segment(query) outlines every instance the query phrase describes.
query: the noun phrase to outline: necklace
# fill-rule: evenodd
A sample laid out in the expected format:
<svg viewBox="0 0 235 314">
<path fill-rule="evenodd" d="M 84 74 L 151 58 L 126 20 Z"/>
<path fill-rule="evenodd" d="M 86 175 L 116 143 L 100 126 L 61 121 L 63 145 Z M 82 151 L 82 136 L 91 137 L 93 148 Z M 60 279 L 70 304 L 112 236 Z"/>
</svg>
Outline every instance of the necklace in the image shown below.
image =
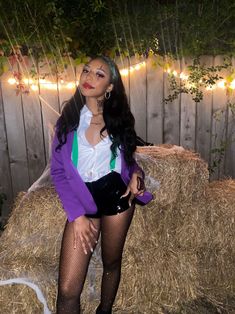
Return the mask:
<svg viewBox="0 0 235 314">
<path fill-rule="evenodd" d="M 90 124 L 99 125 L 103 124 L 100 122 L 90 122 Z"/>
<path fill-rule="evenodd" d="M 95 117 L 100 115 L 103 114 L 103 110 L 102 112 L 96 113 L 97 114 L 92 113 L 92 116 Z"/>
</svg>

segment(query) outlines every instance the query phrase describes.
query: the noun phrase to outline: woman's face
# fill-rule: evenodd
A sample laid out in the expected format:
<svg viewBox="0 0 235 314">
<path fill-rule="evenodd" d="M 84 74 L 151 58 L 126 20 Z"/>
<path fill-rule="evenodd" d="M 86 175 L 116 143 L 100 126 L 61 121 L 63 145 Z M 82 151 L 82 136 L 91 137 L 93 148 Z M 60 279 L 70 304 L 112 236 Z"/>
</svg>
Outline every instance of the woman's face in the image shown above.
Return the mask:
<svg viewBox="0 0 235 314">
<path fill-rule="evenodd" d="M 109 67 L 102 59 L 94 59 L 84 66 L 82 73 L 80 77 L 80 84 L 79 84 L 81 92 L 85 97 L 93 97 L 98 99 L 102 99 L 104 96 L 105 92 L 111 91 L 114 85 L 110 83 L 111 75 Z"/>
</svg>

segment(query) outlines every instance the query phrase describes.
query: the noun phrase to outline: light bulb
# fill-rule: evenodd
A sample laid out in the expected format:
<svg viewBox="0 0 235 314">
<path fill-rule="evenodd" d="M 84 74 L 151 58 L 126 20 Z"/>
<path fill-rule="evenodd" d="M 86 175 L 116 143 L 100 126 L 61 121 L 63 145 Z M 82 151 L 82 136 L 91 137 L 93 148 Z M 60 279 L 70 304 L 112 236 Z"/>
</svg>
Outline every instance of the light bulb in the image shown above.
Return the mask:
<svg viewBox="0 0 235 314">
<path fill-rule="evenodd" d="M 14 85 L 16 82 L 17 81 L 13 78 L 10 78 L 9 77 L 8 82 L 10 85 Z"/>
<path fill-rule="evenodd" d="M 120 72 L 121 75 L 126 76 L 128 75 L 128 69 L 122 69 Z"/>
</svg>

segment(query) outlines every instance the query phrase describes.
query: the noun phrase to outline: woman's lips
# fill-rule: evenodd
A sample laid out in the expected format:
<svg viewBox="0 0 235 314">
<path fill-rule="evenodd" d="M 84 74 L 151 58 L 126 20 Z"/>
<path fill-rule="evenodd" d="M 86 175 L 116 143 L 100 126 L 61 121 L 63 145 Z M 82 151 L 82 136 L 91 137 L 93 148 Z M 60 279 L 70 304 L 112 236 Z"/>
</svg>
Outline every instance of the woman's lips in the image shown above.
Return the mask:
<svg viewBox="0 0 235 314">
<path fill-rule="evenodd" d="M 83 84 L 83 87 L 86 89 L 94 89 L 94 87 L 90 85 L 90 84 L 86 82 L 86 83 Z"/>
</svg>

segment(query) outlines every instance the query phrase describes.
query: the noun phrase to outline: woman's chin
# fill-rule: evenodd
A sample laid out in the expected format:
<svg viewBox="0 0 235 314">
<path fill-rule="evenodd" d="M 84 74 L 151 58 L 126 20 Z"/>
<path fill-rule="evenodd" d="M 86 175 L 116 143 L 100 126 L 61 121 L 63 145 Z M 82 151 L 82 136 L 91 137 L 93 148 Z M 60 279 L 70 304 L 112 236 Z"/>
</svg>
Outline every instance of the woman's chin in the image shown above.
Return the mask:
<svg viewBox="0 0 235 314">
<path fill-rule="evenodd" d="M 95 94 L 97 94 L 94 90 L 82 88 L 80 88 L 80 90 L 83 96 L 88 97 L 97 97 L 97 95 Z"/>
<path fill-rule="evenodd" d="M 96 91 L 93 90 L 81 89 L 81 94 L 85 97 L 89 97 L 96 98 L 98 99 L 103 98 L 104 95 L 96 92 Z"/>
</svg>

